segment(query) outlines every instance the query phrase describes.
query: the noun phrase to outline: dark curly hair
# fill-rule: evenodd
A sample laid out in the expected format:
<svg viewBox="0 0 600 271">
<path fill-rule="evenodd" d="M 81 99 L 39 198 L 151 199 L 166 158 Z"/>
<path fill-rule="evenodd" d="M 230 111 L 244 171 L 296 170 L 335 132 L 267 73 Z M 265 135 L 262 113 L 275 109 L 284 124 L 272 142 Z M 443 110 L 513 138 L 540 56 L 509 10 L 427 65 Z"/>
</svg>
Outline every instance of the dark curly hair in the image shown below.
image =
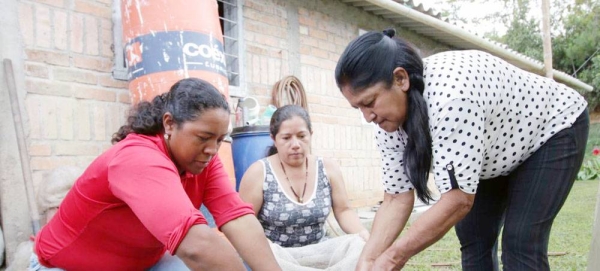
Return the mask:
<svg viewBox="0 0 600 271">
<path fill-rule="evenodd" d="M 219 108 L 229 111 L 229 106 L 225 97 L 211 84 L 201 79 L 195 78 L 187 78 L 179 81 L 172 86 L 169 91 L 155 97 L 151 102 L 143 101 L 132 108 L 127 118 L 126 124 L 120 127 L 118 131 L 114 133 L 111 142 L 114 144 L 124 139 L 128 134 L 133 133 L 148 135 L 156 135 L 164 132 L 163 121 L 163 115 L 168 112 L 172 114 L 174 122 L 178 126 L 185 122 L 194 120 L 208 109 Z"/>
</svg>

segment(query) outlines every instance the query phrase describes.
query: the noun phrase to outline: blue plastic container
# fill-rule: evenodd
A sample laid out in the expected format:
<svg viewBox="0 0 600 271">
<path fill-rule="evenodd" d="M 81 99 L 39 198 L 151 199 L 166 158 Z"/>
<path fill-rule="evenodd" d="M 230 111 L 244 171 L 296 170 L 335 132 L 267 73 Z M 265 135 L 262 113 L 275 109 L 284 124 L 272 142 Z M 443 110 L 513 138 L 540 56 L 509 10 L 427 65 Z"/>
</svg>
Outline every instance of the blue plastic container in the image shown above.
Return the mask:
<svg viewBox="0 0 600 271">
<path fill-rule="evenodd" d="M 273 144 L 270 134 L 268 125 L 258 125 L 254 126 L 246 126 L 234 128 L 231 134 L 232 142 L 231 149 L 232 147 L 232 153 L 236 183 L 236 191 L 239 191 L 239 187 L 242 177 L 249 166 L 256 161 L 266 157 L 269 149 Z"/>
</svg>

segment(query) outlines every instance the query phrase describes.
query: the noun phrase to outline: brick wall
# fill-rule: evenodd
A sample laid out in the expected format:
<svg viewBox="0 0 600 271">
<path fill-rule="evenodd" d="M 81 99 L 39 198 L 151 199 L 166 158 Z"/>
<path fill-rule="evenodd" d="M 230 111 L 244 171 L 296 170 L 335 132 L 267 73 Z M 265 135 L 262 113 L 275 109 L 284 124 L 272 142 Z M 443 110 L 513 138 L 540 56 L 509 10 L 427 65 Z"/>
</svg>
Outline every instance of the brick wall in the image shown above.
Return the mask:
<svg viewBox="0 0 600 271">
<path fill-rule="evenodd" d="M 129 106 L 129 96 L 126 82 L 112 79 L 111 72 L 113 64 L 111 6 L 112 0 L 42 0 L 38 1 L 18 1 L 19 23 L 24 45 L 23 51 L 24 55 L 25 86 L 27 93 L 25 104 L 29 122 L 26 126 L 34 183 L 37 188 L 44 173 L 62 165 L 72 165 L 84 168 L 97 156 L 110 146 L 111 135 L 123 124 L 125 113 Z"/>
</svg>

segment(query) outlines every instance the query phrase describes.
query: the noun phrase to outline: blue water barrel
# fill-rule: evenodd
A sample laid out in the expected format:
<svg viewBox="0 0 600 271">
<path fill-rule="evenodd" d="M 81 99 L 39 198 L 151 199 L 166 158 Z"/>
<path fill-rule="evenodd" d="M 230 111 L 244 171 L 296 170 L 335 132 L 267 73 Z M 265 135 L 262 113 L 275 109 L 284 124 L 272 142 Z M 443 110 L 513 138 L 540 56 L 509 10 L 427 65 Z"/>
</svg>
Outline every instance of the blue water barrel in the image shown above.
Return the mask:
<svg viewBox="0 0 600 271">
<path fill-rule="evenodd" d="M 232 147 L 232 153 L 236 183 L 236 191 L 239 191 L 239 186 L 244 173 L 251 164 L 267 156 L 268 150 L 273 144 L 270 134 L 268 125 L 256 125 L 254 126 L 243 126 L 234 128 L 231 134 L 232 142 L 231 149 Z"/>
</svg>

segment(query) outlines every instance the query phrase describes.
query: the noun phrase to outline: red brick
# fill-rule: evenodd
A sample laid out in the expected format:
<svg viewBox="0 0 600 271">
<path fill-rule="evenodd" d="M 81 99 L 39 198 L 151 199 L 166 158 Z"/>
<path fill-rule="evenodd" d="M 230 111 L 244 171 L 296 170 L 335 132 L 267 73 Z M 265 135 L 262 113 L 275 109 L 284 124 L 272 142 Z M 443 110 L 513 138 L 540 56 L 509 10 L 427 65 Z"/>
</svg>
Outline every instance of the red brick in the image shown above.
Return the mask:
<svg viewBox="0 0 600 271">
<path fill-rule="evenodd" d="M 258 33 L 263 33 L 262 29 L 263 25 L 257 22 L 252 21 L 248 21 L 244 23 L 244 30 L 246 31 Z"/>
<path fill-rule="evenodd" d="M 313 95 L 307 95 L 307 100 L 308 104 L 321 103 L 321 97 L 323 96 Z"/>
<path fill-rule="evenodd" d="M 75 105 L 74 112 L 74 123 L 75 133 L 74 138 L 81 140 L 91 140 L 91 126 L 90 121 L 91 117 L 90 112 L 90 103 L 87 101 L 84 102 L 80 101 Z"/>
<path fill-rule="evenodd" d="M 45 79 L 49 78 L 49 70 L 47 66 L 42 64 L 38 64 L 34 62 L 27 62 L 29 63 L 25 63 L 25 72 L 27 76 L 42 78 L 46 78 Z"/>
<path fill-rule="evenodd" d="M 35 34 L 36 32 L 35 45 L 40 47 L 51 48 L 51 30 L 50 11 L 48 7 L 41 5 L 36 5 L 35 12 Z"/>
<path fill-rule="evenodd" d="M 248 44 L 245 51 L 248 53 L 258 54 L 263 55 L 268 55 L 269 50 L 268 50 L 264 48 Z"/>
<path fill-rule="evenodd" d="M 300 25 L 308 26 L 311 30 L 312 29 L 315 27 L 316 27 L 316 21 L 313 19 L 306 16 L 302 16 L 302 15 L 298 17 L 298 21 Z"/>
<path fill-rule="evenodd" d="M 70 68 L 58 68 L 58 67 L 52 70 L 54 80 L 69 82 L 74 82 L 86 84 L 91 84 L 95 85 L 98 81 L 96 75 L 92 72 L 83 70 L 79 70 Z"/>
<path fill-rule="evenodd" d="M 74 86 L 74 97 L 79 98 L 85 99 L 89 99 L 101 101 L 113 102 L 116 100 L 116 96 L 115 92 L 106 90 L 107 89 L 97 87 L 81 86 Z"/>
<path fill-rule="evenodd" d="M 274 84 L 276 82 L 281 79 L 281 62 L 277 59 L 271 58 L 269 59 L 268 60 L 268 81 L 270 85 Z"/>
<path fill-rule="evenodd" d="M 320 114 L 312 113 L 312 110 L 311 113 L 311 117 L 313 120 L 313 122 L 316 122 L 330 124 L 337 124 L 337 117 L 332 115 L 326 114 Z"/>
<path fill-rule="evenodd" d="M 36 0 L 35 2 L 39 4 L 44 4 L 56 7 L 65 7 L 65 0 Z"/>
<path fill-rule="evenodd" d="M 254 1 L 244 1 L 245 8 L 251 8 L 256 10 L 264 14 L 272 14 L 277 15 L 284 12 L 278 10 L 276 6 L 276 5 L 262 3 Z"/>
<path fill-rule="evenodd" d="M 260 82 L 264 84 L 271 84 L 275 82 L 268 82 L 268 78 L 267 74 L 268 70 L 268 59 L 265 57 L 261 57 L 260 60 Z"/>
<path fill-rule="evenodd" d="M 29 155 L 32 156 L 50 156 L 52 151 L 50 150 L 52 150 L 51 146 L 47 143 L 44 143 L 39 142 L 35 143 L 31 143 L 28 148 Z"/>
<path fill-rule="evenodd" d="M 318 48 L 331 52 L 336 52 L 336 47 L 334 43 L 323 41 L 319 41 L 318 44 Z"/>
<path fill-rule="evenodd" d="M 328 34 L 324 31 L 313 28 L 309 29 L 309 36 L 312 37 L 323 40 L 327 40 L 328 36 Z"/>
<path fill-rule="evenodd" d="M 305 55 L 310 55 L 311 51 L 311 49 L 314 47 L 304 45 L 300 45 L 299 52 L 300 54 Z"/>
<path fill-rule="evenodd" d="M 113 24 L 110 18 L 100 18 L 100 55 L 105 56 L 112 58 L 114 54 L 113 51 Z"/>
<path fill-rule="evenodd" d="M 40 103 L 40 108 L 39 110 L 41 118 L 40 120 L 42 124 L 41 131 L 41 135 L 42 139 L 57 139 L 58 134 L 57 115 L 57 104 L 55 100 L 51 99 L 45 99 L 43 103 Z"/>
<path fill-rule="evenodd" d="M 71 14 L 70 19 L 71 34 L 70 37 L 70 51 L 78 53 L 83 53 L 83 41 L 84 35 L 83 30 L 84 24 L 83 15 L 79 14 Z"/>
<path fill-rule="evenodd" d="M 129 111 L 130 108 L 129 105 L 120 104 L 116 103 L 113 103 L 109 105 L 108 104 L 110 120 L 109 118 L 108 132 L 115 132 L 125 123 L 126 119 L 126 115 Z"/>
<path fill-rule="evenodd" d="M 128 81 L 117 80 L 113 78 L 111 74 L 101 74 L 99 75 L 98 76 L 98 82 L 100 86 L 108 87 L 113 88 L 123 89 L 127 90 L 128 85 Z"/>
<path fill-rule="evenodd" d="M 89 55 L 99 55 L 99 29 L 98 18 L 91 16 L 84 16 L 85 22 L 85 53 Z"/>
<path fill-rule="evenodd" d="M 71 84 L 65 83 L 56 82 L 44 80 L 39 80 L 27 78 L 25 80 L 25 86 L 28 93 L 55 96 L 63 96 L 67 97 L 72 96 Z"/>
<path fill-rule="evenodd" d="M 120 93 L 118 95 L 118 102 L 127 104 L 131 104 L 131 98 L 129 92 L 127 91 L 128 92 Z"/>
<path fill-rule="evenodd" d="M 110 4 L 106 4 L 94 2 L 86 0 L 74 0 L 74 11 L 83 13 L 96 16 L 103 18 L 110 18 L 112 12 Z"/>
<path fill-rule="evenodd" d="M 318 47 L 319 45 L 319 40 L 314 38 L 308 37 L 301 37 L 300 40 L 302 45 L 307 45 L 313 47 Z"/>
<path fill-rule="evenodd" d="M 19 14 L 19 19 L 20 31 L 22 35 L 25 45 L 30 46 L 34 44 L 34 40 L 33 11 L 33 5 L 22 2 L 19 2 L 18 10 Z"/>
<path fill-rule="evenodd" d="M 304 55 L 300 58 L 300 62 L 303 64 L 309 65 L 314 67 L 318 67 L 322 64 L 319 62 L 323 61 L 321 59 L 308 55 Z"/>
<path fill-rule="evenodd" d="M 105 58 L 97 57 L 83 56 L 79 55 L 72 57 L 74 67 L 90 70 L 98 71 L 103 72 L 112 72 L 112 60 Z"/>
<path fill-rule="evenodd" d="M 249 82 L 260 82 L 260 76 L 261 72 L 260 67 L 260 57 L 259 57 L 256 55 L 248 55 L 248 58 L 247 58 L 251 65 L 247 65 L 253 68 L 250 70 L 252 71 L 252 75 L 249 79 Z"/>
<path fill-rule="evenodd" d="M 53 10 L 54 41 L 54 47 L 60 50 L 64 50 L 68 49 L 68 16 L 66 12 L 58 10 Z"/>
<path fill-rule="evenodd" d="M 57 109 L 57 115 L 58 135 L 59 139 L 68 140 L 73 140 L 74 136 L 74 127 L 73 122 L 75 101 L 72 99 L 67 99 L 63 98 L 60 105 Z"/>
<path fill-rule="evenodd" d="M 65 142 L 60 142 L 55 145 L 54 150 L 55 148 L 54 155 L 64 155 L 85 156 L 93 156 L 99 154 L 99 147 L 97 143 L 87 142 L 78 142 L 69 141 Z"/>
<path fill-rule="evenodd" d="M 53 65 L 64 66 L 70 66 L 70 60 L 68 55 L 64 53 L 46 51 L 44 50 L 38 50 L 26 49 L 25 52 L 27 56 L 27 60 L 37 62 L 45 63 Z"/>
<path fill-rule="evenodd" d="M 104 104 L 97 103 L 92 106 L 91 110 L 92 118 L 92 137 L 94 140 L 98 140 L 102 141 L 107 140 L 110 138 L 107 134 L 106 125 L 106 109 Z"/>
<path fill-rule="evenodd" d="M 283 40 L 272 36 L 268 36 L 266 35 L 261 39 L 261 43 L 269 46 L 279 48 L 284 47 L 280 45 Z"/>
<path fill-rule="evenodd" d="M 56 168 L 60 166 L 79 166 L 76 158 L 67 156 L 60 157 L 31 157 L 31 170 L 51 170 Z"/>
<path fill-rule="evenodd" d="M 31 139 L 41 139 L 41 126 L 39 108 L 42 100 L 39 95 L 28 95 L 25 102 L 26 113 L 28 117 L 29 126 L 28 137 Z"/>
</svg>

